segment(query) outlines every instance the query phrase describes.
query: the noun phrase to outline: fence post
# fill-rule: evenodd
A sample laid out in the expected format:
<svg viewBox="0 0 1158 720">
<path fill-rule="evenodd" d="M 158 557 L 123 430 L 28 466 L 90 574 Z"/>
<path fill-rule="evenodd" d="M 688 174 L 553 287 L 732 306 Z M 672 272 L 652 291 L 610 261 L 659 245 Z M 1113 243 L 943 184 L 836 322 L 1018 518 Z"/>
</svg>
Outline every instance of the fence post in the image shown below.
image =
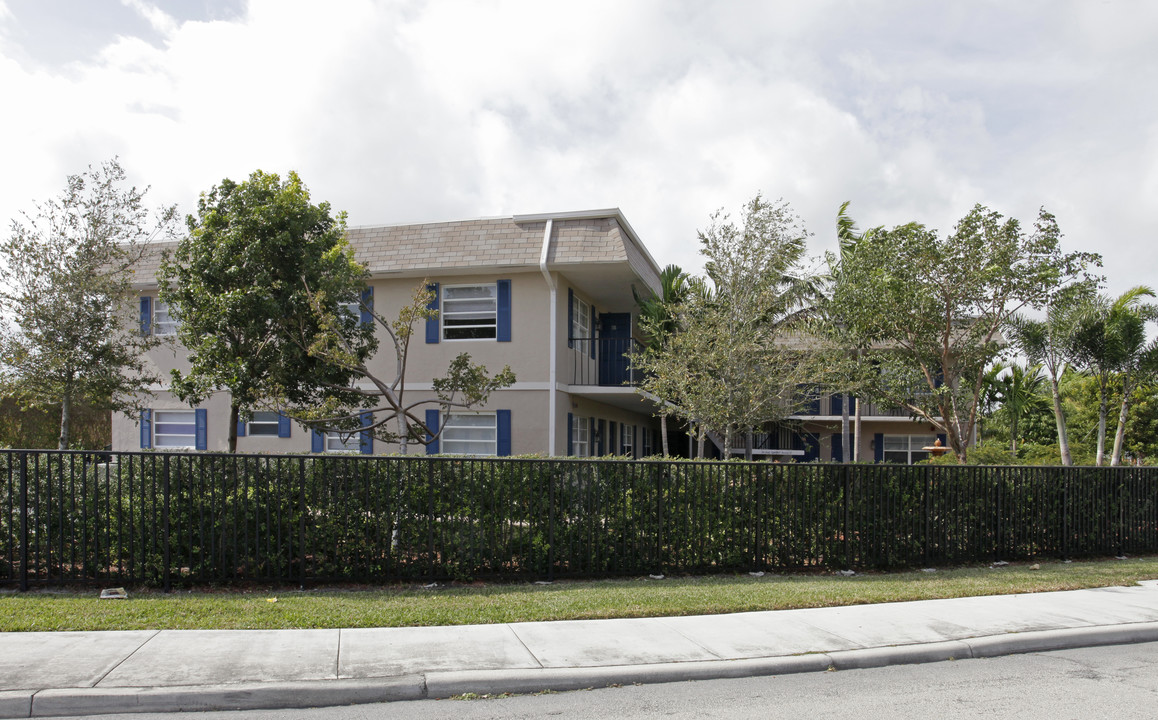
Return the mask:
<svg viewBox="0 0 1158 720">
<path fill-rule="evenodd" d="M 307 559 L 307 554 L 305 540 L 305 533 L 307 509 L 305 491 L 306 486 L 305 475 L 305 457 L 299 457 L 298 462 L 299 496 L 299 549 L 300 561 L 299 565 L 300 589 L 304 590 L 307 571 L 306 567 Z"/>
<path fill-rule="evenodd" d="M 843 463 L 843 482 L 844 488 L 842 502 L 843 500 L 843 530 L 842 530 L 844 557 L 844 569 L 851 569 L 850 539 L 849 535 L 850 531 L 850 509 L 849 498 L 851 490 L 851 471 L 849 463 Z"/>
<path fill-rule="evenodd" d="M 163 540 L 164 544 L 163 557 L 164 566 L 163 573 L 163 589 L 165 593 L 171 592 L 171 578 L 170 515 L 170 501 L 171 497 L 170 476 L 170 457 L 167 453 L 164 457 L 163 516 Z"/>
<path fill-rule="evenodd" d="M 27 470 L 27 453 L 21 452 L 20 457 L 20 497 L 21 519 L 21 560 L 20 591 L 27 591 L 29 586 L 28 577 L 29 550 L 28 505 Z"/>
<path fill-rule="evenodd" d="M 547 581 L 553 581 L 554 563 L 554 554 L 555 544 L 554 539 L 555 517 L 555 481 L 557 462 L 550 461 L 548 476 L 548 554 Z"/>
<path fill-rule="evenodd" d="M 657 565 L 661 568 L 660 572 L 668 572 L 664 564 L 663 541 L 663 525 L 664 521 L 663 492 L 664 488 L 663 481 L 664 472 L 656 473 L 657 507 L 656 546 L 656 555 Z"/>
<path fill-rule="evenodd" d="M 922 516 L 923 554 L 923 563 L 926 568 L 931 565 L 930 558 L 931 512 L 931 466 L 925 465 L 923 472 L 924 477 L 923 488 Z"/>
<path fill-rule="evenodd" d="M 1062 485 L 1060 515 L 1061 513 L 1061 529 L 1062 533 L 1061 542 L 1061 559 L 1064 560 L 1068 559 L 1068 535 L 1069 531 L 1068 524 L 1068 487 L 1069 473 L 1062 467 L 1061 479 Z"/>
</svg>

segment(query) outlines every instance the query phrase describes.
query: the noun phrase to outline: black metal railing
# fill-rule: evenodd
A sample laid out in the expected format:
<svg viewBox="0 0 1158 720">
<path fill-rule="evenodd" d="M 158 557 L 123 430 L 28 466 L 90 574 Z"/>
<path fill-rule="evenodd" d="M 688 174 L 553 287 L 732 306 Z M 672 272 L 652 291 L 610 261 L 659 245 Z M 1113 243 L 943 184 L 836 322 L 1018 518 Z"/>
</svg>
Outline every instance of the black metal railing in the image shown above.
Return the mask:
<svg viewBox="0 0 1158 720">
<path fill-rule="evenodd" d="M 569 341 L 572 347 L 572 373 L 571 384 L 578 385 L 612 387 L 638 385 L 643 373 L 633 366 L 632 360 L 641 350 L 641 344 L 631 338 L 573 338 Z"/>
<path fill-rule="evenodd" d="M 0 456 L 0 585 L 147 584 L 162 587 L 221 582 L 376 582 L 483 577 L 605 576 L 665 572 L 721 572 L 819 567 L 902 567 L 1037 557 L 1103 556 L 1158 552 L 1158 468 L 966 467 L 547 459 L 120 453 L 1 451 Z"/>
</svg>

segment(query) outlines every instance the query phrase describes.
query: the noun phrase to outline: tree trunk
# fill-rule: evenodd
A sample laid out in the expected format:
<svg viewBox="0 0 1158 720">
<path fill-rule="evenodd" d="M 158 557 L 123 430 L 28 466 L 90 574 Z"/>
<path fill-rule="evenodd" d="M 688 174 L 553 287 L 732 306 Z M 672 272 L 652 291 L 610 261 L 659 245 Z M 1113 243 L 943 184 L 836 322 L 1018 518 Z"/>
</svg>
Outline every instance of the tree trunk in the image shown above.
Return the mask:
<svg viewBox="0 0 1158 720">
<path fill-rule="evenodd" d="M 730 459 L 732 455 L 732 444 L 733 432 L 730 425 L 725 431 L 724 438 L 724 448 L 723 459 L 726 460 Z"/>
<path fill-rule="evenodd" d="M 1096 466 L 1103 466 L 1106 435 L 1106 420 L 1108 412 L 1107 394 L 1106 390 L 1103 386 L 1100 390 L 1099 412 L 1098 421 L 1098 432 L 1096 458 Z"/>
<path fill-rule="evenodd" d="M 1124 381 L 1123 394 L 1123 398 L 1120 410 L 1111 459 L 1111 466 L 1116 466 L 1120 465 L 1123 451 L 1125 427 L 1127 421 L 1132 389 L 1128 380 Z"/>
<path fill-rule="evenodd" d="M 229 428 L 228 431 L 228 449 L 229 453 L 236 453 L 237 443 L 237 430 L 239 419 L 239 408 L 236 403 L 231 403 Z"/>
<path fill-rule="evenodd" d="M 852 457 L 854 462 L 860 462 L 860 444 L 862 436 L 861 418 L 861 407 L 863 403 L 861 399 L 858 399 L 854 418 L 853 449 Z"/>
<path fill-rule="evenodd" d="M 1066 466 L 1073 466 L 1073 461 L 1068 442 L 1068 436 L 1057 377 L 1051 373 L 1050 380 L 1059 447 L 1062 464 Z"/>
<path fill-rule="evenodd" d="M 399 453 L 405 456 L 408 452 L 408 428 L 404 414 L 399 414 L 398 418 L 399 432 Z"/>
<path fill-rule="evenodd" d="M 842 395 L 842 418 L 841 425 L 842 459 L 843 464 L 852 462 L 852 449 L 850 445 L 849 402 L 850 395 L 845 391 Z"/>
<path fill-rule="evenodd" d="M 703 460 L 704 458 L 706 443 L 706 430 L 701 423 L 698 433 L 697 454 L 697 459 Z"/>
<path fill-rule="evenodd" d="M 665 458 L 670 456 L 669 449 L 669 445 L 667 429 L 667 415 L 662 413 L 660 417 L 661 423 L 661 433 L 662 453 Z"/>
<path fill-rule="evenodd" d="M 58 450 L 67 450 L 70 439 L 71 401 L 71 395 L 67 393 L 62 396 L 61 407 L 60 432 L 58 442 Z"/>
<path fill-rule="evenodd" d="M 753 456 L 754 435 L 750 430 L 746 434 L 746 441 L 747 445 L 745 453 L 745 459 L 752 462 Z"/>
<path fill-rule="evenodd" d="M 1016 414 L 1012 413 L 1010 415 L 1011 452 L 1012 456 L 1016 458 L 1017 448 L 1018 426 L 1018 419 Z"/>
</svg>

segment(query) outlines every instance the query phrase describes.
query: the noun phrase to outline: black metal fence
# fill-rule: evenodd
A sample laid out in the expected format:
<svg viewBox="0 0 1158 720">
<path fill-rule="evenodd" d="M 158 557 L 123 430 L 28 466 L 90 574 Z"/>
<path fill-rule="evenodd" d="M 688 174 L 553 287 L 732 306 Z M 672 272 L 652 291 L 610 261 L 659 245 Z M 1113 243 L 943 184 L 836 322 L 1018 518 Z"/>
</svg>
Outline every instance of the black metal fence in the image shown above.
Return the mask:
<svg viewBox="0 0 1158 720">
<path fill-rule="evenodd" d="M 97 583 L 169 586 L 221 582 L 380 582 L 454 578 L 583 576 L 808 568 L 904 567 L 1037 557 L 1074 557 L 1158 552 L 1158 468 L 982 467 L 671 462 L 661 461 L 194 454 L 1 451 L 0 456 L 0 585 Z"/>
</svg>

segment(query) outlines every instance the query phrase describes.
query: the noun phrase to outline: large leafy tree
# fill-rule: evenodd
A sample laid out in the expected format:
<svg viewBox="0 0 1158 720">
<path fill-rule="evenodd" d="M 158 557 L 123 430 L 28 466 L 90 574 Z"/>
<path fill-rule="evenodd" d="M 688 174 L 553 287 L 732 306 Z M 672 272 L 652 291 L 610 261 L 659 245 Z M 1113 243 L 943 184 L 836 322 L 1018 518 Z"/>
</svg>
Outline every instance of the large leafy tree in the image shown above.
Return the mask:
<svg viewBox="0 0 1158 720">
<path fill-rule="evenodd" d="M 1024 232 L 1018 221 L 977 205 L 944 237 L 920 224 L 912 223 L 865 235 L 857 242 L 856 262 L 846 268 L 847 280 L 835 288 L 833 302 L 839 315 L 888 348 L 873 356 L 878 382 L 873 391 L 878 398 L 903 407 L 946 434 L 951 449 L 964 461 L 977 426 L 986 367 L 1002 352 L 1002 329 L 1021 308 L 1046 306 L 1058 290 L 1078 278 L 1096 257 L 1085 253 L 1062 253 L 1056 218 L 1042 210 L 1031 232 Z"/>
<path fill-rule="evenodd" d="M 172 371 L 172 391 L 183 400 L 197 404 L 219 389 L 230 392 L 229 451 L 235 451 L 237 421 L 244 415 L 274 402 L 289 406 L 315 406 L 334 401 L 335 394 L 357 401 L 348 388 L 353 378 L 349 370 L 320 357 L 296 339 L 321 330 L 317 301 L 324 297 L 328 329 L 341 334 L 353 356 L 364 359 L 376 349 L 372 327 L 360 322 L 360 315 L 347 309 L 358 305 L 367 275 L 365 268 L 354 260 L 345 238 L 345 213 L 333 214 L 328 203 L 311 203 L 309 191 L 295 172 L 285 178 L 258 170 L 240 184 L 227 178 L 199 198 L 197 216 L 187 216 L 188 235 L 160 266 L 160 297 L 179 320 L 178 339 L 188 350 L 189 371 Z"/>
<path fill-rule="evenodd" d="M 130 411 L 159 379 L 150 374 L 143 359 L 154 339 L 142 335 L 128 310 L 132 295 L 132 271 L 151 241 L 170 238 L 174 230 L 175 208 L 163 208 L 153 213 L 144 207 L 144 191 L 124 187 L 126 175 L 116 159 L 68 178 L 62 196 L 39 205 L 34 213 L 13 222 L 11 234 L 0 246 L 0 375 L 9 392 L 28 407 L 60 406 L 58 447 L 65 450 L 70 444 L 72 411 L 77 404 L 115 410 Z"/>
<path fill-rule="evenodd" d="M 707 277 L 694 279 L 688 298 L 676 311 L 680 327 L 665 345 L 646 349 L 638 363 L 646 372 L 642 387 L 677 408 L 681 414 L 723 438 L 724 456 L 730 456 L 737 437 L 792 414 L 795 389 L 805 374 L 802 347 L 789 341 L 790 334 L 809 313 L 819 293 L 816 279 L 802 270 L 807 233 L 786 202 L 770 203 L 758 195 L 745 205 L 738 225 L 721 211 L 713 214 L 708 228 L 698 233 Z M 654 333 L 644 318 L 645 330 Z"/>
</svg>

